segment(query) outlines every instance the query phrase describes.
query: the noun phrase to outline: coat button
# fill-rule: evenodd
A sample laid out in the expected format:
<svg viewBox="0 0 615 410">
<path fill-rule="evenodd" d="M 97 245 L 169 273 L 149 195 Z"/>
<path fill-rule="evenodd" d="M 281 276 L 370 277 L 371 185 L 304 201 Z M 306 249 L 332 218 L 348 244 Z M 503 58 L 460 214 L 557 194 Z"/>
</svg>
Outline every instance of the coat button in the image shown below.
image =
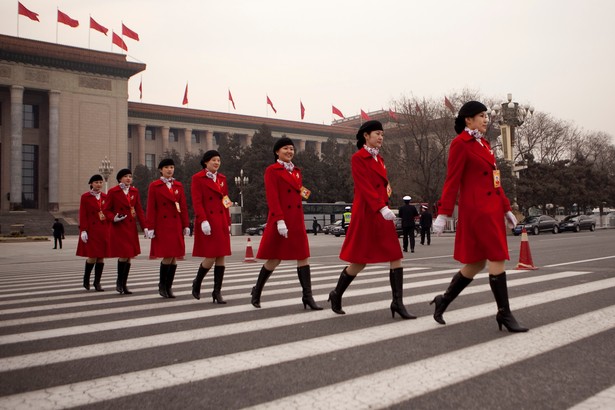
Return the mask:
<svg viewBox="0 0 615 410">
<path fill-rule="evenodd" d="M 491 195 L 491 191 L 487 192 L 487 195 L 490 196 Z"/>
<path fill-rule="evenodd" d="M 288 193 L 291 193 L 291 191 L 292 190 L 288 189 Z"/>
<path fill-rule="evenodd" d="M 485 170 L 483 173 L 484 176 L 487 176 L 488 174 L 487 170 L 486 172 Z"/>
</svg>

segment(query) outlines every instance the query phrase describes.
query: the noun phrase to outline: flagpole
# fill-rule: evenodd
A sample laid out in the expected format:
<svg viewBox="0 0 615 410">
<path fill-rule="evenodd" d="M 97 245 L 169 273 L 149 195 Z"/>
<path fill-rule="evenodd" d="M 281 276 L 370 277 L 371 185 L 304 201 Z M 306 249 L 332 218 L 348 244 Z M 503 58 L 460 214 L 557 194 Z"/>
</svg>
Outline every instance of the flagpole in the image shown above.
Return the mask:
<svg viewBox="0 0 615 410">
<path fill-rule="evenodd" d="M 56 44 L 58 44 L 58 17 L 57 19 L 58 13 L 56 13 Z M 59 9 L 59 7 L 57 7 L 57 12 Z"/>
<path fill-rule="evenodd" d="M 88 30 L 88 49 L 91 49 L 90 43 L 91 33 L 91 26 Z M 91 14 L 89 15 L 90 21 L 87 23 L 91 25 Z"/>
<path fill-rule="evenodd" d="M 17 18 L 17 37 L 19 37 L 19 11 L 18 9 Z"/>
</svg>

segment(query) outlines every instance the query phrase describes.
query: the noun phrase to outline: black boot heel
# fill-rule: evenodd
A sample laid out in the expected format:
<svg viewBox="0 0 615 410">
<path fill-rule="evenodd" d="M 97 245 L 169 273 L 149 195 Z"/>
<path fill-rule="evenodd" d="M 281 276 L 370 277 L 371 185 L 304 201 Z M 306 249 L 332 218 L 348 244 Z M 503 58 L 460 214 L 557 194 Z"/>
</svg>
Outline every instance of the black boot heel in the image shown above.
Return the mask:
<svg viewBox="0 0 615 410">
<path fill-rule="evenodd" d="M 302 300 L 303 305 L 305 311 L 308 305 L 309 306 L 311 310 L 323 310 L 323 308 L 317 305 L 313 298 L 311 297 L 303 297 Z"/>
</svg>

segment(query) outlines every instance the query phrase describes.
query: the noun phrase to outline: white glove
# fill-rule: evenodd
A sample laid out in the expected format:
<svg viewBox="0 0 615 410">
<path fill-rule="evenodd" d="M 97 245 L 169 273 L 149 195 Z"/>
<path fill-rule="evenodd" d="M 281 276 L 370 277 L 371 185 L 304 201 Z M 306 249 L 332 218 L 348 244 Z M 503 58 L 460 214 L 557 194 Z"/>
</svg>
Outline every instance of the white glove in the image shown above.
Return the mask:
<svg viewBox="0 0 615 410">
<path fill-rule="evenodd" d="M 120 216 L 120 214 L 116 214 L 113 221 L 117 223 L 118 222 L 122 221 L 123 220 L 128 216 L 126 215 L 124 215 Z"/>
<path fill-rule="evenodd" d="M 391 221 L 395 220 L 396 217 L 394 213 L 386 206 L 382 208 L 379 211 L 385 220 Z"/>
<path fill-rule="evenodd" d="M 434 233 L 438 236 L 442 234 L 447 223 L 449 219 L 449 217 L 441 214 L 442 215 L 438 215 L 434 223 L 433 224 L 433 229 Z"/>
<path fill-rule="evenodd" d="M 148 230 L 146 227 L 144 230 L 145 237 L 148 239 L 153 239 L 155 236 L 155 230 Z"/>
<path fill-rule="evenodd" d="M 183 235 L 185 236 L 189 236 L 190 234 L 190 229 L 189 227 L 185 227 L 183 230 Z"/>
<path fill-rule="evenodd" d="M 277 227 L 279 234 L 285 238 L 288 238 L 288 229 L 286 225 L 284 220 L 280 220 L 278 221 L 277 222 Z"/>
<path fill-rule="evenodd" d="M 82 231 L 80 235 L 80 237 L 83 243 L 87 243 L 88 239 L 88 235 L 86 231 Z"/>
<path fill-rule="evenodd" d="M 513 229 L 518 223 L 517 219 L 511 211 L 508 211 L 505 215 L 506 222 L 509 229 Z"/>
<path fill-rule="evenodd" d="M 207 221 L 203 221 L 201 224 L 201 229 L 203 233 L 203 234 L 208 236 L 211 235 L 211 227 L 209 222 Z"/>
</svg>

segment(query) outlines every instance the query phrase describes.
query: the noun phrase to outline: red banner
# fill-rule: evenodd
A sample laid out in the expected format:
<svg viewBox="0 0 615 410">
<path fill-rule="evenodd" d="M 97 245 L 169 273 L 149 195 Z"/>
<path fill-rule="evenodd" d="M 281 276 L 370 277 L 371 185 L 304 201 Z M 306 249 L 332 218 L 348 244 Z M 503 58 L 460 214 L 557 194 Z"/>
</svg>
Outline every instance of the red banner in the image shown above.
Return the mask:
<svg viewBox="0 0 615 410">
<path fill-rule="evenodd" d="M 58 9 L 57 12 L 57 21 L 64 24 L 74 28 L 78 27 L 79 23 L 78 20 L 73 19 L 66 14 L 62 12 Z"/>
<path fill-rule="evenodd" d="M 18 3 L 18 14 L 21 15 L 25 16 L 31 19 L 31 20 L 41 22 L 38 18 L 38 14 L 29 10 L 19 2 Z"/>
<path fill-rule="evenodd" d="M 114 32 L 112 32 L 112 43 L 126 51 L 128 51 L 127 46 L 120 36 L 119 36 Z"/>
<path fill-rule="evenodd" d="M 277 111 L 273 105 L 273 104 L 269 97 L 267 95 L 267 104 L 271 106 L 271 107 L 275 114 L 276 112 L 277 114 Z"/>
<path fill-rule="evenodd" d="M 228 98 L 229 100 L 232 104 L 234 110 L 236 110 L 235 104 L 231 93 L 229 89 L 228 92 Z"/>
<path fill-rule="evenodd" d="M 366 113 L 361 109 L 360 114 L 362 119 L 367 121 L 371 119 L 370 118 L 368 114 Z"/>
<path fill-rule="evenodd" d="M 135 32 L 127 27 L 122 23 L 122 35 L 137 41 L 139 41 L 139 35 Z"/>
<path fill-rule="evenodd" d="M 300 99 L 300 108 L 301 120 L 305 119 L 304 118 L 305 113 L 305 109 Z"/>
<path fill-rule="evenodd" d="M 452 104 L 445 95 L 444 103 L 447 108 L 454 114 L 455 112 L 454 106 Z"/>
<path fill-rule="evenodd" d="M 187 82 L 185 89 L 184 95 L 182 103 L 182 105 L 187 105 L 188 103 L 188 84 Z"/>
<path fill-rule="evenodd" d="M 93 18 L 90 17 L 90 29 L 93 29 L 102 33 L 105 35 L 107 35 L 108 31 L 109 30 L 105 27 L 96 22 Z"/>
<path fill-rule="evenodd" d="M 342 118 L 345 118 L 341 111 L 339 109 L 334 106 L 332 106 L 332 113 Z"/>
</svg>

